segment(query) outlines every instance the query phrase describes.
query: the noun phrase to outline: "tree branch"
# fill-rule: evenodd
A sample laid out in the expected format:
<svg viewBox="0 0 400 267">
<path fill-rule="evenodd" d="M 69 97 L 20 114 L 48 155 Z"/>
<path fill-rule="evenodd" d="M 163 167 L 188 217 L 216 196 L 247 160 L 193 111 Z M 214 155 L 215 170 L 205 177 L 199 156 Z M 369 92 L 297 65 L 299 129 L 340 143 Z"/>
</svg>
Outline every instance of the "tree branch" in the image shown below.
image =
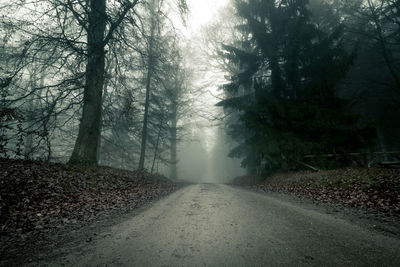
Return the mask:
<svg viewBox="0 0 400 267">
<path fill-rule="evenodd" d="M 127 1 L 125 7 L 122 12 L 119 16 L 116 21 L 112 22 L 109 30 L 103 42 L 103 44 L 104 46 L 108 44 L 108 43 L 112 37 L 114 32 L 117 28 L 122 22 L 128 12 L 138 4 L 139 0 L 135 0 L 132 2 Z"/>
</svg>

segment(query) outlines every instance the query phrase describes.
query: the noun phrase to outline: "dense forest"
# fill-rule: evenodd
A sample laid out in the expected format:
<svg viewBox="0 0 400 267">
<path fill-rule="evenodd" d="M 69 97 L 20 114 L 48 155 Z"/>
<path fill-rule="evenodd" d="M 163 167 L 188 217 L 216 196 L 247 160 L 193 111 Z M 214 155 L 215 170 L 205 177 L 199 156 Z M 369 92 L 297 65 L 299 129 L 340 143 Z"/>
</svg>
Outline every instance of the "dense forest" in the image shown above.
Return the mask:
<svg viewBox="0 0 400 267">
<path fill-rule="evenodd" d="M 328 168 L 354 164 L 354 160 L 347 157 L 322 158 L 317 155 L 343 155 L 357 153 L 388 152 L 400 150 L 400 3 L 394 0 L 231 0 L 213 23 L 203 28 L 201 38 L 185 38 L 175 26 L 177 20 L 184 24 L 189 11 L 186 1 L 138 0 L 94 1 L 70 0 L 53 0 L 1 2 L 0 79 L 0 156 L 6 158 L 19 158 L 89 165 L 105 165 L 119 168 L 157 171 L 159 165 L 169 166 L 171 178 L 177 177 L 178 147 L 180 141 L 193 139 L 193 117 L 203 112 L 195 109 L 193 103 L 204 97 L 198 90 L 205 90 L 195 81 L 205 73 L 222 73 L 223 79 L 212 79 L 208 84 L 218 85 L 220 90 L 213 93 L 223 111 L 216 115 L 210 110 L 206 117 L 226 130 L 232 147 L 229 156 L 241 159 L 243 166 L 250 174 L 307 167 Z M 220 128 L 213 139 L 216 144 L 226 142 Z"/>
<path fill-rule="evenodd" d="M 242 164 L 251 173 L 261 173 L 279 169 L 284 170 L 301 167 L 313 167 L 303 162 L 305 156 L 313 157 L 312 165 L 323 168 L 332 168 L 354 164 L 355 160 L 346 157 L 347 153 L 364 153 L 368 159 L 368 153 L 395 151 L 399 149 L 400 117 L 400 23 L 399 2 L 388 0 L 352 0 L 346 1 L 324 0 L 250 1 L 235 1 L 234 10 L 225 13 L 225 17 L 221 22 L 226 29 L 233 29 L 217 52 L 220 67 L 227 71 L 226 82 L 222 85 L 223 99 L 217 105 L 224 107 L 228 133 L 238 145 L 230 152 L 230 156 L 242 158 Z M 318 157 L 318 155 L 345 155 L 341 157 Z M 225 20 L 233 14 L 235 19 Z M 212 29 L 218 32 L 218 27 Z"/>
</svg>

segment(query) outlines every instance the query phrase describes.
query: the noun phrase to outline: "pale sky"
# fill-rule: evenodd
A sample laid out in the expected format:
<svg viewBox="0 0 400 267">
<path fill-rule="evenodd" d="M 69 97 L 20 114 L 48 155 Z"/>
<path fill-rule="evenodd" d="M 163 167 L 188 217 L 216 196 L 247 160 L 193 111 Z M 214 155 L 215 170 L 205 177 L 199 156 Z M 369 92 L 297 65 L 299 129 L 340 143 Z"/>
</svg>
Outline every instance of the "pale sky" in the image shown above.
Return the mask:
<svg viewBox="0 0 400 267">
<path fill-rule="evenodd" d="M 191 26 L 194 28 L 198 28 L 200 26 L 205 24 L 211 20 L 216 13 L 218 9 L 225 5 L 228 1 L 229 0 L 189 0 L 188 3 L 189 7 L 191 11 L 190 18 L 191 22 Z"/>
<path fill-rule="evenodd" d="M 229 0 L 187 0 L 188 5 L 190 10 L 190 14 L 188 20 L 188 31 L 192 32 L 194 31 L 198 31 L 200 27 L 210 22 L 213 17 L 217 14 L 218 9 L 226 5 Z M 188 34 L 191 35 L 191 33 Z"/>
</svg>

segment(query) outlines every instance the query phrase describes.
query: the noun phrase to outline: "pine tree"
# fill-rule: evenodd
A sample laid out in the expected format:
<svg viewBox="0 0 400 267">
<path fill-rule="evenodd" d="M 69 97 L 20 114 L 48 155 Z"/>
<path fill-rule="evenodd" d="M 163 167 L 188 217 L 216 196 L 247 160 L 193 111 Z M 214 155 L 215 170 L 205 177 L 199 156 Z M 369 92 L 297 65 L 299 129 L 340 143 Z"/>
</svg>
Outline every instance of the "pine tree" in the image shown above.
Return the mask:
<svg viewBox="0 0 400 267">
<path fill-rule="evenodd" d="M 227 98 L 218 104 L 228 109 L 237 110 L 240 114 L 236 124 L 231 125 L 231 135 L 242 143 L 231 152 L 231 156 L 244 157 L 242 164 L 252 172 L 258 172 L 265 169 L 288 168 L 308 153 L 333 153 L 359 149 L 365 146 L 365 142 L 371 136 L 369 130 L 358 127 L 357 118 L 348 112 L 346 102 L 335 95 L 335 87 L 345 76 L 353 58 L 352 54 L 345 51 L 342 42 L 342 28 L 339 24 L 332 33 L 325 33 L 312 23 L 306 0 L 268 1 L 252 0 L 248 1 L 237 1 L 236 5 L 239 15 L 247 22 L 240 27 L 248 39 L 237 46 L 224 46 L 225 55 L 232 64 L 238 65 L 239 72 L 233 74 L 228 84 L 223 85 Z"/>
</svg>

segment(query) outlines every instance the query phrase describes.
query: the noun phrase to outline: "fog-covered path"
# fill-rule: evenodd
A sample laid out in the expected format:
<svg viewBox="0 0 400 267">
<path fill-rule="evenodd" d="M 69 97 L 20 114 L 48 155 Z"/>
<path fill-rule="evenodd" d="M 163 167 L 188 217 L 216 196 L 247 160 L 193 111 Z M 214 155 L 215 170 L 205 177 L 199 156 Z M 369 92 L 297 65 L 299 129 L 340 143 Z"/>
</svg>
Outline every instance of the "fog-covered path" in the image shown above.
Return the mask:
<svg viewBox="0 0 400 267">
<path fill-rule="evenodd" d="M 61 264 L 85 266 L 112 266 L 116 265 L 137 266 L 298 266 L 356 266 L 360 265 L 400 266 L 400 240 L 367 230 L 340 219 L 312 210 L 306 209 L 299 204 L 283 201 L 272 196 L 260 194 L 224 185 L 200 184 L 186 187 L 165 198 L 140 214 L 120 224 L 113 226 L 107 235 L 92 242 L 70 250 L 68 255 L 43 264 L 57 265 Z"/>
</svg>

